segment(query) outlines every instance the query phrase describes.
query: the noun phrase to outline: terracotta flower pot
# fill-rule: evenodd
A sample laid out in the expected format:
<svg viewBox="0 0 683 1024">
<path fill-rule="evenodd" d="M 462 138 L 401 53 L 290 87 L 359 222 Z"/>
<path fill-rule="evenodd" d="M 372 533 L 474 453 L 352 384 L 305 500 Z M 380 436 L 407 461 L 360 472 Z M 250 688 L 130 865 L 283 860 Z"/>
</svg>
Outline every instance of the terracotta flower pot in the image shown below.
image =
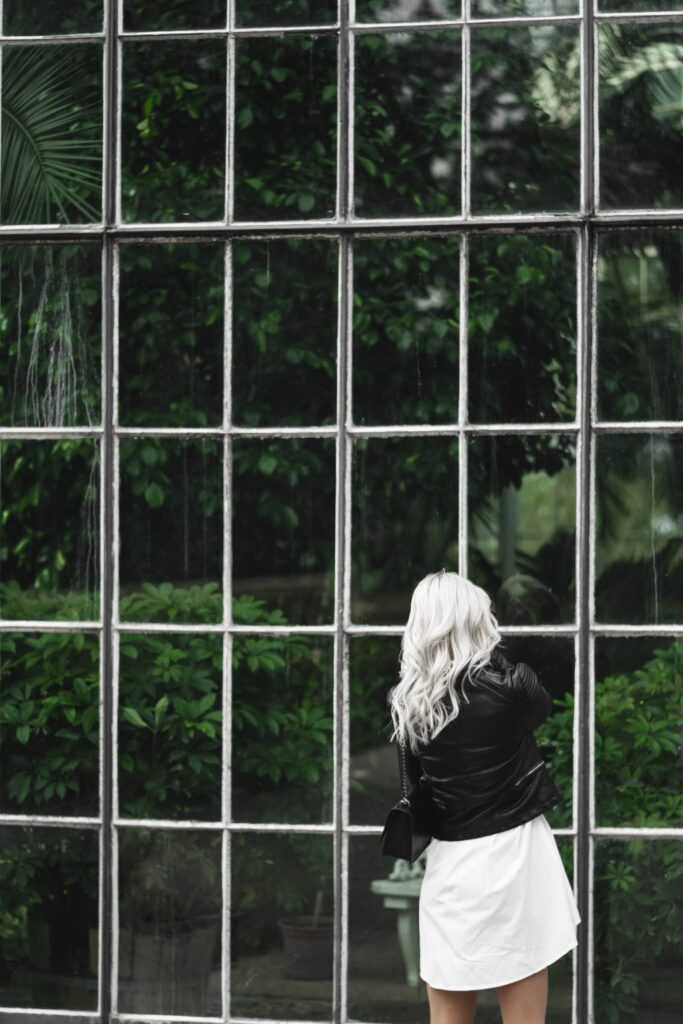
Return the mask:
<svg viewBox="0 0 683 1024">
<path fill-rule="evenodd" d="M 322 980 L 331 978 L 333 971 L 333 918 L 329 916 L 319 916 L 315 925 L 313 915 L 301 915 L 278 921 L 283 940 L 285 955 L 285 977 L 303 980 Z"/>
</svg>

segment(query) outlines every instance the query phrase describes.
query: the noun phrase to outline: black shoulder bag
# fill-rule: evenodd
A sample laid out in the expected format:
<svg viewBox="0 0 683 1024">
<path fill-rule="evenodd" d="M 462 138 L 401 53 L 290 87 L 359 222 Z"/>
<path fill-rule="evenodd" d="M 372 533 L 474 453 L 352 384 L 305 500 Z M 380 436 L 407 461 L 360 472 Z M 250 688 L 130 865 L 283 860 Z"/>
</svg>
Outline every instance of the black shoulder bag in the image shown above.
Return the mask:
<svg viewBox="0 0 683 1024">
<path fill-rule="evenodd" d="M 428 778 L 423 773 L 408 794 L 407 777 L 405 762 L 405 748 L 403 742 L 399 741 L 402 796 L 389 812 L 384 828 L 379 840 L 382 845 L 382 855 L 403 859 L 413 863 L 425 849 L 431 840 L 431 822 L 432 802 L 428 787 Z"/>
</svg>

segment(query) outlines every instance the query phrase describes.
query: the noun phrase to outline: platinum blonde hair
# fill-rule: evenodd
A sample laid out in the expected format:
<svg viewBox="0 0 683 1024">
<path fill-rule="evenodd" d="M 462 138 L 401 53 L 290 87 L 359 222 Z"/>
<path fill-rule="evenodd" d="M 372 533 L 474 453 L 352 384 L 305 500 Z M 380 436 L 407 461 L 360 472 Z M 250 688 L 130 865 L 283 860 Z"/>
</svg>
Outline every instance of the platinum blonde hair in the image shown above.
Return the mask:
<svg viewBox="0 0 683 1024">
<path fill-rule="evenodd" d="M 459 702 L 456 693 L 456 681 L 461 675 L 472 683 L 473 672 L 487 664 L 493 650 L 502 639 L 491 605 L 491 599 L 484 590 L 457 573 L 441 570 L 423 578 L 414 589 L 409 616 L 401 641 L 399 682 L 391 689 L 388 704 L 394 728 L 391 739 L 403 740 L 407 749 L 416 754 L 419 743 L 425 744 L 459 713 Z M 453 711 L 447 707 L 446 695 L 450 697 Z"/>
</svg>

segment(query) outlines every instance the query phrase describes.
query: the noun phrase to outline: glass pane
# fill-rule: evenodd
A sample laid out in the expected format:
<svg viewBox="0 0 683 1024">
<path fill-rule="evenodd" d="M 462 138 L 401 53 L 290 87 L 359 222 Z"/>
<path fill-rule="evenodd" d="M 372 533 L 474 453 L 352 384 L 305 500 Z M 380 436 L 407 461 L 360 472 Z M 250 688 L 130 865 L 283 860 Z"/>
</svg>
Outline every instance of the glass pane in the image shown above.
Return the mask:
<svg viewBox="0 0 683 1024">
<path fill-rule="evenodd" d="M 120 576 L 121 583 L 120 618 L 126 621 L 170 622 L 217 622 L 222 620 L 223 527 L 222 504 L 222 446 L 220 442 L 206 439 L 186 440 L 147 437 L 121 440 L 121 461 L 120 531 L 121 535 Z"/>
<path fill-rule="evenodd" d="M 352 458 L 352 556 L 351 613 L 353 622 L 380 624 L 406 623 L 416 580 L 436 568 L 458 571 L 458 437 L 417 438 L 357 438 L 354 444 Z"/>
<path fill-rule="evenodd" d="M 429 1017 L 426 985 L 419 975 L 419 895 L 424 873 L 424 853 L 413 864 L 380 856 L 377 836 L 350 836 L 348 1000 L 348 1019 L 355 1023 L 370 1020 L 383 1024 L 426 1024 Z M 572 1019 L 572 956 L 564 956 L 549 967 L 549 993 L 546 1024 L 565 1024 Z M 476 1021 L 485 1024 L 497 1024 L 501 1018 L 495 988 L 478 992 Z M 573 878 L 573 852 L 571 838 L 555 837 L 569 880 Z"/>
<path fill-rule="evenodd" d="M 231 1011 L 234 1016 L 280 1020 L 329 1020 L 332 1013 L 333 967 L 333 919 L 334 909 L 333 844 L 332 835 L 232 833 L 231 893 Z"/>
<path fill-rule="evenodd" d="M 681 9 L 681 4 L 680 0 L 597 0 L 596 6 L 602 12 L 617 11 L 621 12 L 666 11 L 673 11 Z"/>
<path fill-rule="evenodd" d="M 143 819 L 217 820 L 221 818 L 222 653 L 223 645 L 221 634 L 130 634 L 122 634 L 120 650 L 118 729 L 118 768 L 120 811 L 122 816 Z"/>
<path fill-rule="evenodd" d="M 223 305 L 224 250 L 222 243 L 120 245 L 119 388 L 119 420 L 124 425 L 151 426 L 221 426 L 223 414 Z"/>
<path fill-rule="evenodd" d="M 681 86 L 680 55 L 683 44 L 683 25 L 660 23 L 649 25 L 601 24 L 599 30 L 600 118 L 600 186 L 601 204 L 604 209 L 630 207 L 641 209 L 680 207 L 683 203 L 683 180 L 679 171 L 683 158 L 683 139 L 680 129 L 680 102 Z"/>
<path fill-rule="evenodd" d="M 234 821 L 318 824 L 332 823 L 333 814 L 333 638 L 301 635 L 235 635 L 233 641 L 232 778 L 232 816 Z"/>
<path fill-rule="evenodd" d="M 47 3 L 43 0 L 3 0 L 3 31 L 5 35 L 41 35 L 98 32 L 103 31 L 103 0 L 51 0 Z"/>
<path fill-rule="evenodd" d="M 356 37 L 355 181 L 355 213 L 359 216 L 457 215 L 461 209 L 460 173 L 461 105 L 461 44 L 459 31 L 422 32 L 362 34 Z"/>
<path fill-rule="evenodd" d="M 68 440 L 0 440 L 0 617 L 8 619 L 99 619 L 99 506 L 100 458 L 98 441 L 76 438 Z"/>
<path fill-rule="evenodd" d="M 576 272 L 575 236 L 568 234 L 495 235 L 471 237 L 469 277 L 469 309 L 468 394 L 470 423 L 529 423 L 547 421 L 573 420 L 576 412 Z"/>
<path fill-rule="evenodd" d="M 119 856 L 119 944 L 118 1005 L 121 1012 L 199 1016 L 221 1015 L 221 834 L 212 832 L 122 828 L 118 833 Z"/>
<path fill-rule="evenodd" d="M 503 625 L 533 625 L 574 622 L 575 616 L 575 439 L 568 435 L 510 435 L 495 437 L 474 437 L 469 440 L 468 525 L 468 577 L 491 595 L 498 620 Z"/>
<path fill-rule="evenodd" d="M 91 426 L 100 424 L 101 326 L 101 281 L 100 248 L 98 244 L 80 243 L 75 245 L 7 245 L 0 247 L 0 421 L 7 426 Z"/>
<path fill-rule="evenodd" d="M 472 17 L 477 18 L 508 17 L 548 17 L 577 14 L 579 13 L 579 0 L 471 0 L 472 6 Z"/>
<path fill-rule="evenodd" d="M 595 846 L 595 929 L 593 941 L 595 952 L 595 992 L 596 1022 L 618 1020 L 620 1024 L 634 1024 L 646 1021 L 650 1024 L 667 1024 L 683 1016 L 683 986 L 681 977 L 680 902 L 680 881 L 683 870 L 683 842 L 661 839 L 608 840 L 597 838 Z"/>
<path fill-rule="evenodd" d="M 595 672 L 596 824 L 600 827 L 680 827 L 683 823 L 683 739 L 680 727 L 680 704 L 683 691 L 683 641 L 662 637 L 597 638 Z"/>
<path fill-rule="evenodd" d="M 598 409 L 600 417 L 607 420 L 666 420 L 683 419 L 683 297 L 680 286 L 680 269 L 683 264 L 683 231 L 674 228 L 654 227 L 649 229 L 610 231 L 599 234 L 598 286 Z"/>
<path fill-rule="evenodd" d="M 268 220 L 331 217 L 335 211 L 337 127 L 337 42 L 334 36 L 295 36 L 266 38 L 240 38 L 236 42 L 235 217 L 241 220 L 264 219 Z"/>
<path fill-rule="evenodd" d="M 3 894 L 0 909 L 0 1006 L 47 1008 L 55 1010 L 95 1010 L 98 1003 L 98 906 L 99 846 L 97 830 L 0 826 L 0 890 Z"/>
<path fill-rule="evenodd" d="M 236 4 L 235 22 L 238 27 L 263 25 L 278 26 L 315 24 L 320 25 L 337 21 L 337 0 L 235 0 Z"/>
<path fill-rule="evenodd" d="M 78 223 L 101 220 L 102 98 L 102 49 L 100 45 L 79 44 L 55 46 L 3 46 L 2 87 L 2 143 L 0 209 L 2 223 Z"/>
<path fill-rule="evenodd" d="M 325 239 L 238 240 L 233 243 L 233 373 L 232 384 L 233 422 L 249 426 L 302 426 L 335 424 L 336 418 L 338 244 Z"/>
<path fill-rule="evenodd" d="M 681 559 L 683 532 L 683 435 L 662 434 L 599 435 L 596 439 L 596 491 L 598 519 L 596 537 L 596 617 L 598 621 L 641 624 L 679 622 L 683 619 L 683 563 Z"/>
<path fill-rule="evenodd" d="M 396 22 L 456 19 L 461 16 L 461 7 L 460 0 L 406 0 L 360 0 L 356 0 L 356 20 L 360 22 Z"/>
<path fill-rule="evenodd" d="M 235 622 L 315 624 L 331 622 L 334 616 L 335 469 L 335 439 L 275 438 L 271 440 L 235 438 L 233 442 L 233 617 Z"/>
<path fill-rule="evenodd" d="M 354 287 L 353 418 L 359 424 L 382 424 L 458 422 L 459 364 L 459 237 L 441 238 L 387 238 L 358 241 L 354 244 Z"/>
<path fill-rule="evenodd" d="M 8 814 L 40 814 L 95 816 L 99 812 L 99 642 L 97 634 L 52 632 L 29 634 L 0 632 L 0 812 Z"/>
<path fill-rule="evenodd" d="M 208 28 L 212 29 L 225 28 L 227 23 L 226 0 L 202 0 L 201 5 L 192 0 L 176 0 L 170 5 L 167 0 L 123 0 L 124 18 L 124 31 L 152 31 Z"/>
<path fill-rule="evenodd" d="M 506 213 L 577 210 L 580 200 L 580 44 L 578 27 L 531 26 L 525 27 L 480 28 L 472 31 L 471 54 L 473 79 L 472 88 L 472 205 L 475 213 Z"/>
<path fill-rule="evenodd" d="M 184 41 L 127 42 L 123 49 L 122 168 L 122 208 L 124 220 L 149 222 L 222 220 L 224 215 L 225 114 L 225 78 L 226 52 L 224 39 Z"/>
</svg>

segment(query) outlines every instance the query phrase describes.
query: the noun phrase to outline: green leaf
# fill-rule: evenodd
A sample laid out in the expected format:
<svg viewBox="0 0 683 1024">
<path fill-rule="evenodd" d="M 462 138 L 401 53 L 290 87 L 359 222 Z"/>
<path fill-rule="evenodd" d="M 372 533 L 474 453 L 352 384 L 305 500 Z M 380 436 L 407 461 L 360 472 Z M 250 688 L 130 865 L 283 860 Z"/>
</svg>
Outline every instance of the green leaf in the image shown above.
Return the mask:
<svg viewBox="0 0 683 1024">
<path fill-rule="evenodd" d="M 150 728 L 148 724 L 144 720 L 136 709 L 122 705 L 121 710 L 122 717 L 130 723 L 141 728 Z"/>
</svg>

